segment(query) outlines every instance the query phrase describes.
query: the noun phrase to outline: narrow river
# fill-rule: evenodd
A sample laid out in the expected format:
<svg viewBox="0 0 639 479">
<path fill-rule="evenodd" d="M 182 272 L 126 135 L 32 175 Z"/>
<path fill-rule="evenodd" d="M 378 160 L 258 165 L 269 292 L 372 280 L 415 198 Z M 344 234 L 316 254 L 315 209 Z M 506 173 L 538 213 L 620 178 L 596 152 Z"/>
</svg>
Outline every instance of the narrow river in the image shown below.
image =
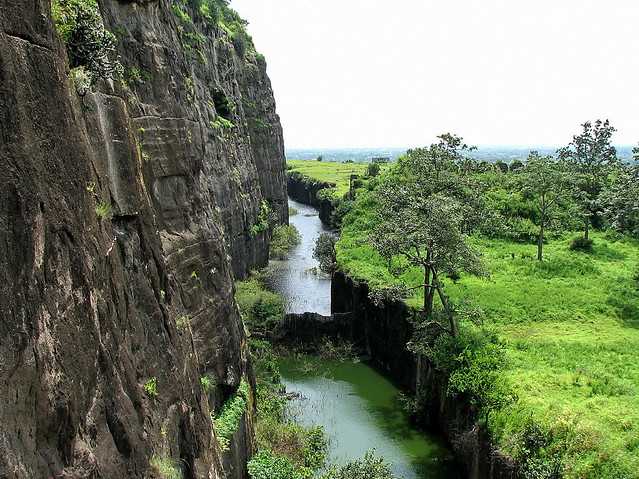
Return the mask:
<svg viewBox="0 0 639 479">
<path fill-rule="evenodd" d="M 304 425 L 323 425 L 329 440 L 329 462 L 342 464 L 362 457 L 368 450 L 373 450 L 392 464 L 393 471 L 399 479 L 459 478 L 450 452 L 441 441 L 414 428 L 398 402 L 399 391 L 391 382 L 364 363 L 284 359 L 281 363 L 282 378 L 288 392 L 300 392 L 300 398 L 290 402 L 289 414 Z M 325 229 L 315 209 L 289 200 L 289 205 L 299 211 L 297 215 L 291 216 L 290 223 L 296 226 L 302 237 L 301 243 L 286 261 L 272 262 L 270 274 L 271 286 L 288 300 L 287 310 L 294 313 L 315 312 L 325 315 L 330 315 L 330 279 L 314 273 L 317 263 L 311 256 L 315 240 Z"/>
</svg>

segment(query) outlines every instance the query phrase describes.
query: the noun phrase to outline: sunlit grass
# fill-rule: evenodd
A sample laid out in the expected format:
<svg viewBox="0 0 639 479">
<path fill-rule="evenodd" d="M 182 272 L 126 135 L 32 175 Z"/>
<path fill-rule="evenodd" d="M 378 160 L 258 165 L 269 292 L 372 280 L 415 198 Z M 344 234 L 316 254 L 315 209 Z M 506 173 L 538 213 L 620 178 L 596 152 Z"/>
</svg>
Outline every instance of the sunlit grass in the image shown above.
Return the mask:
<svg viewBox="0 0 639 479">
<path fill-rule="evenodd" d="M 491 277 L 478 278 L 465 275 L 457 282 L 446 280 L 446 289 L 453 299 L 467 299 L 484 309 L 487 324 L 495 327 L 507 345 L 511 366 L 506 373 L 512 380 L 519 398 L 518 404 L 492 417 L 491 426 L 498 443 L 507 454 L 514 447 L 513 439 L 530 417 L 566 438 L 565 450 L 568 456 L 564 471 L 567 477 L 639 477 L 639 285 L 634 277 L 639 261 L 639 242 L 629 239 L 614 240 L 601 233 L 594 233 L 595 248 L 592 254 L 569 251 L 570 235 L 551 242 L 545 247 L 545 260 L 542 264 L 535 259 L 536 245 L 477 238 L 471 240 L 482 254 Z M 368 245 L 366 239 L 371 225 L 370 200 L 363 196 L 345 221 L 341 239 L 336 247 L 339 267 L 355 278 L 368 281 L 373 287 L 380 287 L 400 280 L 410 285 L 421 283 L 421 271 L 409 270 L 396 279 L 388 272 L 385 261 Z M 419 291 L 406 302 L 417 307 L 423 302 Z"/>
<path fill-rule="evenodd" d="M 324 161 L 320 162 L 315 160 L 287 160 L 287 165 L 291 166 L 293 171 L 297 171 L 308 177 L 321 182 L 331 183 L 336 185 L 335 194 L 336 197 L 341 197 L 349 191 L 350 176 L 354 174 L 360 176 L 365 175 L 368 165 L 367 163 L 345 163 Z M 386 167 L 386 165 L 382 165 L 382 169 Z"/>
</svg>

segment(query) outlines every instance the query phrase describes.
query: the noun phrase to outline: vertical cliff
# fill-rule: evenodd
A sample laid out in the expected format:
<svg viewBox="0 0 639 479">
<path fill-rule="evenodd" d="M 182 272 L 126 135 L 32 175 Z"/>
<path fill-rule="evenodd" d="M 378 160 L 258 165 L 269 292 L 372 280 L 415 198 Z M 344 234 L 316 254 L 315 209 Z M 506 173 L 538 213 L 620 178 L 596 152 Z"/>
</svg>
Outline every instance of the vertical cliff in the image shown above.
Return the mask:
<svg viewBox="0 0 639 479">
<path fill-rule="evenodd" d="M 0 478 L 66 477 L 71 478 L 162 477 L 163 466 L 181 471 L 185 478 L 242 478 L 244 459 L 253 449 L 250 409 L 227 452 L 221 451 L 209 418 L 249 375 L 244 332 L 233 298 L 233 279 L 268 261 L 268 232 L 258 227 L 266 201 L 281 222 L 287 219 L 282 133 L 263 59 L 252 51 L 244 51 L 222 25 L 205 20 L 192 2 L 103 0 L 98 5 L 105 27 L 115 33 L 124 79 L 101 80 L 92 91 L 83 92 L 74 80 L 65 46 L 52 23 L 50 0 L 0 0 Z M 211 377 L 212 388 L 203 388 L 202 377 Z"/>
</svg>

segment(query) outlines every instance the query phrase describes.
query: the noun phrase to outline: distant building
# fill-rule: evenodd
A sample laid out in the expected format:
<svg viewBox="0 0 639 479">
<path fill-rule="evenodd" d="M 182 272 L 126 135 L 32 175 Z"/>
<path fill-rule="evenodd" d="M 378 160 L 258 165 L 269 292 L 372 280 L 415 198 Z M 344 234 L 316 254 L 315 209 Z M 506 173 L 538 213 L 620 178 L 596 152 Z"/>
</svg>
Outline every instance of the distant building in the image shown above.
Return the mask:
<svg viewBox="0 0 639 479">
<path fill-rule="evenodd" d="M 379 164 L 383 164 L 391 162 L 389 157 L 373 157 L 372 159 L 372 163 Z"/>
</svg>

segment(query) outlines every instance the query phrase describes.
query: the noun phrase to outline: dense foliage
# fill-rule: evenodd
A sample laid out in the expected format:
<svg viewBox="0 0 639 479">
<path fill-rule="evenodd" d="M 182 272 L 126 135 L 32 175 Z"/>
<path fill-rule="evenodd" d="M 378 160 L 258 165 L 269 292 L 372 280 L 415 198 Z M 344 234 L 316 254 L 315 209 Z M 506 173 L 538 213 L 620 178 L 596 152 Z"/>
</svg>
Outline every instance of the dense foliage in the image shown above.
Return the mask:
<svg viewBox="0 0 639 479">
<path fill-rule="evenodd" d="M 261 281 L 259 276 L 255 275 L 246 281 L 236 282 L 236 300 L 240 310 L 244 323 L 253 335 L 263 337 L 267 336 L 284 317 L 284 301 L 281 296 L 266 289 Z"/>
<path fill-rule="evenodd" d="M 220 411 L 215 416 L 213 420 L 216 436 L 221 447 L 224 450 L 228 449 L 231 440 L 233 436 L 237 431 L 239 427 L 241 419 L 246 412 L 249 399 L 249 388 L 248 383 L 242 381 L 238 389 L 224 404 Z"/>
</svg>

